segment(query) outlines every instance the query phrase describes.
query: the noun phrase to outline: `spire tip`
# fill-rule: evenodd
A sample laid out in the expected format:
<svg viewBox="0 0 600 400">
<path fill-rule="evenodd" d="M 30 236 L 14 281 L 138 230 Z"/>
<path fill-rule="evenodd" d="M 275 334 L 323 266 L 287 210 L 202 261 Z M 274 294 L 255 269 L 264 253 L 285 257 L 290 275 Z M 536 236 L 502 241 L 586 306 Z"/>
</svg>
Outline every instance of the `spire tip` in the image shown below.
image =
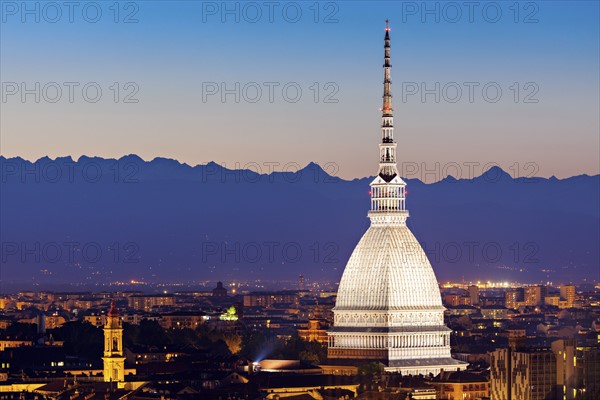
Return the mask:
<svg viewBox="0 0 600 400">
<path fill-rule="evenodd" d="M 116 317 L 119 316 L 116 306 L 116 304 L 115 300 L 112 300 L 111 303 L 110 309 L 108 315 L 108 316 L 112 317 Z"/>
</svg>

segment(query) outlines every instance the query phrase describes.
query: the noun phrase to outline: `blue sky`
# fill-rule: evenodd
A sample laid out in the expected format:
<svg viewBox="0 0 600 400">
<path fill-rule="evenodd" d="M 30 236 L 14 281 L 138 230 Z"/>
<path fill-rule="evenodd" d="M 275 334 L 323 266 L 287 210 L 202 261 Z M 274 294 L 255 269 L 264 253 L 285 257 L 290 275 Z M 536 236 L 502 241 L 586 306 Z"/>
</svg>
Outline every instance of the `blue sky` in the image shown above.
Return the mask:
<svg viewBox="0 0 600 400">
<path fill-rule="evenodd" d="M 26 2 L 32 13 L 25 13 L 21 2 L 2 1 L 0 56 L 2 88 L 1 154 L 29 158 L 90 155 L 116 157 L 135 152 L 145 159 L 163 156 L 194 164 L 216 161 L 234 167 L 252 162 L 337 163 L 339 176 L 350 178 L 371 175 L 376 171 L 379 116 L 382 87 L 383 30 L 386 17 L 391 20 L 395 121 L 400 161 L 415 162 L 429 169 L 436 163 L 497 163 L 507 170 L 512 166 L 536 163 L 539 176 L 565 176 L 599 173 L 599 6 L 597 1 L 473 2 L 472 22 L 464 2 L 398 2 L 274 2 L 271 22 L 267 2 L 136 1 L 130 2 L 76 2 L 72 23 L 63 2 Z M 103 91 L 97 103 L 85 99 L 80 88 L 91 83 Z M 303 90 L 297 102 L 286 101 L 282 88 L 286 85 Z M 53 83 L 45 94 L 42 88 L 54 81 L 62 88 L 62 98 L 52 103 Z M 234 93 L 221 98 L 222 87 L 234 89 L 238 82 L 240 101 L 236 102 Z M 39 82 L 40 103 L 33 94 L 21 98 L 22 85 L 35 91 Z M 68 101 L 66 82 L 76 82 L 73 102 Z M 421 88 L 428 88 L 441 97 L 436 103 L 434 93 L 421 98 Z M 268 101 L 268 82 L 274 84 L 273 101 Z M 468 100 L 468 83 L 474 84 L 473 101 Z M 252 103 L 257 85 L 263 92 L 259 100 Z M 217 87 L 220 93 L 206 95 L 206 90 Z M 55 3 L 61 8 L 62 17 L 55 16 Z M 503 90 L 501 96 L 493 98 L 496 88 Z M 456 86 L 463 91 L 457 100 Z M 102 13 L 93 24 L 98 8 Z M 420 92 L 406 95 L 411 88 Z"/>
</svg>

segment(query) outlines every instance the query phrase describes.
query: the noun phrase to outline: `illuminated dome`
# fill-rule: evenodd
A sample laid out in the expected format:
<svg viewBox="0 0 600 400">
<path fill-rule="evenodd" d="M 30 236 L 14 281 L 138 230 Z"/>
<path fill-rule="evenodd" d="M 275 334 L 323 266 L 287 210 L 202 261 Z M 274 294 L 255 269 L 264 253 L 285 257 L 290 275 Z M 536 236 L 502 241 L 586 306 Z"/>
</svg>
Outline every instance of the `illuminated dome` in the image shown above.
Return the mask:
<svg viewBox="0 0 600 400">
<path fill-rule="evenodd" d="M 353 252 L 344 271 L 339 287 L 336 303 L 336 310 L 390 310 L 413 309 L 443 310 L 438 284 L 432 268 L 420 244 L 405 224 L 401 226 L 371 226 L 363 236 Z"/>
<path fill-rule="evenodd" d="M 371 183 L 371 206 L 368 215 L 372 224 L 358 243 L 347 264 L 339 285 L 334 312 L 334 325 L 328 332 L 328 358 L 330 363 L 358 365 L 374 361 L 383 363 L 387 371 L 405 374 L 438 374 L 441 370 L 454 371 L 466 368 L 466 363 L 452 359 L 450 351 L 450 329 L 444 325 L 444 311 L 436 277 L 423 249 L 406 224 L 409 214 L 406 208 L 406 184 L 399 176 L 396 160 L 397 144 L 394 140 L 389 27 L 386 26 L 385 43 L 384 88 L 378 174 Z"/>
</svg>

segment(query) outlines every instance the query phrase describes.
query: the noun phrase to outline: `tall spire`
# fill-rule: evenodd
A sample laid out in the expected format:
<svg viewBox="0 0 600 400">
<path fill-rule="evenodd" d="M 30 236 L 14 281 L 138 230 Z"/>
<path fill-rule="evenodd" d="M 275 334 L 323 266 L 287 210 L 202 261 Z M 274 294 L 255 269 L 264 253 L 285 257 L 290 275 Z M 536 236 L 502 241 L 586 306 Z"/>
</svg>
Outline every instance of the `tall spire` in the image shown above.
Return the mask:
<svg viewBox="0 0 600 400">
<path fill-rule="evenodd" d="M 382 144 L 380 147 L 380 163 L 379 174 L 386 182 L 390 182 L 397 175 L 396 160 L 395 154 L 396 152 L 396 145 L 393 138 L 393 120 L 391 68 L 391 63 L 390 52 L 391 48 L 390 43 L 390 35 L 389 20 L 386 20 L 384 47 L 384 82 L 382 116 Z"/>
<path fill-rule="evenodd" d="M 391 87 L 391 74 L 390 51 L 390 35 L 389 20 L 386 20 L 385 36 L 384 53 L 384 86 L 383 103 L 383 107 L 382 111 L 384 116 L 393 116 L 392 100 Z"/>
<path fill-rule="evenodd" d="M 463 371 L 467 364 L 451 358 L 450 343 L 451 330 L 444 325 L 444 312 L 437 279 L 425 252 L 406 224 L 408 213 L 405 206 L 405 183 L 400 176 L 396 164 L 396 143 L 394 143 L 391 86 L 390 37 L 389 24 L 386 24 L 385 40 L 384 87 L 382 115 L 382 137 L 379 144 L 380 154 L 378 175 L 371 182 L 371 208 L 368 214 L 371 225 L 360 239 L 347 263 L 340 281 L 333 313 L 333 326 L 328 332 L 328 357 L 331 361 L 359 365 L 371 361 L 382 363 L 386 372 L 399 372 L 405 375 L 435 375 L 443 371 Z M 317 327 L 319 321 L 311 320 L 311 327 Z"/>
<path fill-rule="evenodd" d="M 405 183 L 399 176 L 396 161 L 396 151 L 397 145 L 394 140 L 393 131 L 392 81 L 391 76 L 391 45 L 389 20 L 386 20 L 384 47 L 384 77 L 382 117 L 382 139 L 379 146 L 380 152 L 378 177 L 371 183 L 371 211 L 369 215 L 373 224 L 404 224 L 408 215 L 405 206 Z"/>
</svg>

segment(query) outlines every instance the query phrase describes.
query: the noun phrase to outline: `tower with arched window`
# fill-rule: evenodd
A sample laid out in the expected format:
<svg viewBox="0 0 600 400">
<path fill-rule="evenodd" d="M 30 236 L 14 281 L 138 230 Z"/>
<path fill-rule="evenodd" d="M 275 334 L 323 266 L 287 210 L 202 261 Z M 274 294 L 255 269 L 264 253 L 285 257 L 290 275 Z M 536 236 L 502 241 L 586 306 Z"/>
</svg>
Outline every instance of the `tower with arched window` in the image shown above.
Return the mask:
<svg viewBox="0 0 600 400">
<path fill-rule="evenodd" d="M 104 382 L 116 382 L 118 388 L 124 388 L 124 364 L 125 358 L 123 354 L 123 334 L 122 323 L 113 300 L 104 328 L 104 354 L 103 358 L 104 364 Z"/>
</svg>

